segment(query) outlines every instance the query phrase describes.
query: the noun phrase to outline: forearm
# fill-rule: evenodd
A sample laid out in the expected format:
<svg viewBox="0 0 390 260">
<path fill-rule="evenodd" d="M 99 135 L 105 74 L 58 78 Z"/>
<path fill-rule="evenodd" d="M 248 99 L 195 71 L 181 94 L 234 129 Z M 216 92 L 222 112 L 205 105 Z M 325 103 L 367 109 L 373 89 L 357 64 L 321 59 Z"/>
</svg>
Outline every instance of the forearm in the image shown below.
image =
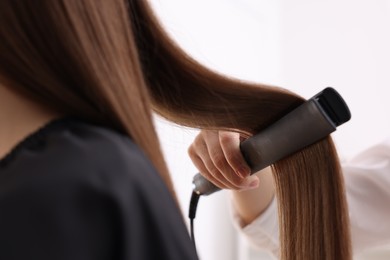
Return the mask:
<svg viewBox="0 0 390 260">
<path fill-rule="evenodd" d="M 274 182 L 271 169 L 272 168 L 268 167 L 256 173 L 260 180 L 259 187 L 255 189 L 243 191 L 232 191 L 233 195 L 233 203 L 236 210 L 243 222 L 244 226 L 250 223 L 263 213 L 270 203 L 274 195 Z"/>
</svg>

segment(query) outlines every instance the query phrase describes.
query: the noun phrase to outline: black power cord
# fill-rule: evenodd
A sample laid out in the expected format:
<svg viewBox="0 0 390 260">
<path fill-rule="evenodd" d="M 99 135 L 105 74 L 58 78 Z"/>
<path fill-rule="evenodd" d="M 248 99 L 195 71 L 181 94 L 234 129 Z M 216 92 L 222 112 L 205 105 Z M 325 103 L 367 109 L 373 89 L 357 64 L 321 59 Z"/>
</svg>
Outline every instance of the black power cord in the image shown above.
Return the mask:
<svg viewBox="0 0 390 260">
<path fill-rule="evenodd" d="M 194 232 L 194 221 L 196 214 L 197 207 L 200 196 L 200 195 L 193 191 L 191 196 L 189 210 L 189 214 L 191 230 L 190 229 L 191 234 L 191 238 L 194 244 L 195 250 L 196 248 L 196 246 Z"/>
</svg>

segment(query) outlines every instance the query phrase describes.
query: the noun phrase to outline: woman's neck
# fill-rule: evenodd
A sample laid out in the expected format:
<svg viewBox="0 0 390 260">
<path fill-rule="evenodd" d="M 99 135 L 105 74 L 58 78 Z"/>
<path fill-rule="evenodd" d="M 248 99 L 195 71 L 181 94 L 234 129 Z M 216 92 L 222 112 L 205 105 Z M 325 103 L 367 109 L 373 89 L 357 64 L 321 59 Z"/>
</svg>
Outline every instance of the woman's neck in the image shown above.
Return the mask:
<svg viewBox="0 0 390 260">
<path fill-rule="evenodd" d="M 10 152 L 16 145 L 26 137 L 37 130 L 48 122 L 55 118 L 59 117 L 59 115 L 28 99 L 12 91 L 8 88 L 0 84 L 0 159 Z"/>
</svg>

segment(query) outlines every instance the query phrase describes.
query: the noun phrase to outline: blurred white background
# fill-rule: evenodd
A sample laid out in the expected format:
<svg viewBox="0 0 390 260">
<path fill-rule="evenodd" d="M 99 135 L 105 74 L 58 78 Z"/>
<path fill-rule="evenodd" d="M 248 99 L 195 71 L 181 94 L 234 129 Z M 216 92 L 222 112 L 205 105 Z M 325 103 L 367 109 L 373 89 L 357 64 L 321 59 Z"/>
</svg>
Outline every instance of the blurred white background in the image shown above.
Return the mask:
<svg viewBox="0 0 390 260">
<path fill-rule="evenodd" d="M 150 0 L 158 16 L 169 33 L 188 53 L 207 66 L 218 71 L 241 79 L 281 86 L 309 98 L 327 86 L 332 86 L 340 92 L 347 102 L 352 112 L 352 120 L 341 128 L 333 135 L 342 158 L 347 159 L 364 149 L 390 136 L 389 103 L 390 85 L 390 0 L 221 0 Z M 233 228 L 228 210 L 228 192 L 224 191 L 200 200 L 195 226 L 196 238 L 199 256 L 203 260 L 233 260 L 272 259 L 265 253 L 249 249 L 248 245 Z M 157 124 L 165 155 L 173 176 L 184 215 L 187 216 L 189 198 L 192 188 L 192 177 L 197 172 L 187 155 L 187 149 L 198 131 L 178 127 L 158 118 Z M 390 259 L 388 248 L 361 253 L 355 259 Z"/>
</svg>

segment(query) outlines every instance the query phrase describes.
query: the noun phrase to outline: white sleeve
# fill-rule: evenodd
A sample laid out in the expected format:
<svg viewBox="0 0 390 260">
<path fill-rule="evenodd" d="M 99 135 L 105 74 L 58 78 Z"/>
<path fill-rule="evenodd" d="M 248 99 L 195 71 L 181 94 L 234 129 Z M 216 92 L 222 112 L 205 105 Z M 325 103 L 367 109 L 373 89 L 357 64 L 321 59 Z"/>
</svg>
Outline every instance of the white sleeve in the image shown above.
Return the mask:
<svg viewBox="0 0 390 260">
<path fill-rule="evenodd" d="M 386 244 L 390 242 L 390 139 L 370 148 L 343 165 L 344 176 L 346 185 L 347 198 L 350 216 L 352 241 L 354 252 L 381 245 Z"/>
<path fill-rule="evenodd" d="M 279 229 L 277 211 L 277 201 L 275 197 L 274 197 L 271 202 L 266 209 L 261 215 L 248 225 L 244 226 L 243 222 L 234 207 L 233 203 L 231 203 L 231 207 L 233 215 L 234 224 L 248 240 L 253 246 L 260 249 L 269 251 L 273 255 L 279 258 Z"/>
<path fill-rule="evenodd" d="M 390 139 L 365 151 L 346 163 L 342 165 L 345 180 L 347 201 L 348 202 L 351 225 L 352 242 L 354 253 L 364 249 L 385 244 L 390 242 Z M 239 216 L 232 205 L 233 217 L 235 224 L 239 229 L 249 240 L 253 245 L 264 250 L 268 250 L 275 256 L 279 256 L 279 236 L 277 210 L 277 203 L 275 197 L 264 213 L 247 226 L 243 226 Z"/>
</svg>

